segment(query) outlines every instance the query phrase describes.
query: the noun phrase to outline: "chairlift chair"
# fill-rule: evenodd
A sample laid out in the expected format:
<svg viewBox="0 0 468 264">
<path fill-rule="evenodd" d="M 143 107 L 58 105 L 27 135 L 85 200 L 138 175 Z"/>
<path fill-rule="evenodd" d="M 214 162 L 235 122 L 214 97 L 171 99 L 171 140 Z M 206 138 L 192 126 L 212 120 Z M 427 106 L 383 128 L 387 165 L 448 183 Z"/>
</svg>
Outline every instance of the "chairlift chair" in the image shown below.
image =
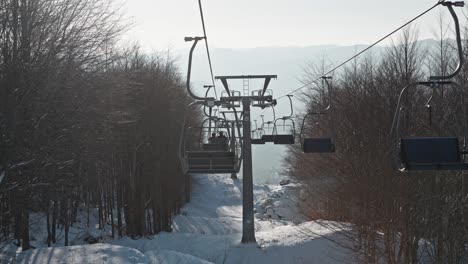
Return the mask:
<svg viewBox="0 0 468 264">
<path fill-rule="evenodd" d="M 335 152 L 335 144 L 333 143 L 333 139 L 330 137 L 317 137 L 303 138 L 303 130 L 304 126 L 304 122 L 305 122 L 307 117 L 311 115 L 320 115 L 324 113 L 308 113 L 304 118 L 302 127 L 301 132 L 302 146 L 303 152 L 306 153 L 331 153 Z"/>
<path fill-rule="evenodd" d="M 400 138 L 400 146 L 401 152 L 400 152 L 402 164 L 404 164 L 404 170 L 453 170 L 464 170 L 468 169 L 468 164 L 463 162 L 463 156 L 467 153 L 464 151 L 460 151 L 459 142 L 458 137 L 416 137 L 412 138 Z"/>
<path fill-rule="evenodd" d="M 302 149 L 304 153 L 331 153 L 335 152 L 335 145 L 331 137 L 312 137 L 304 138 L 304 128 L 307 117 L 311 116 L 315 116 L 326 115 L 329 111 L 331 109 L 332 103 L 331 86 L 328 80 L 332 78 L 324 76 L 322 78 L 325 82 L 327 86 L 329 103 L 327 107 L 323 111 L 317 112 L 312 112 L 308 113 L 304 116 L 301 128 L 300 136 L 300 140 L 302 144 Z"/>
<path fill-rule="evenodd" d="M 452 74 L 445 76 L 430 76 L 429 81 L 417 82 L 413 83 L 406 86 L 401 90 L 398 101 L 391 130 L 391 134 L 395 133 L 397 140 L 396 144 L 399 154 L 399 165 L 401 171 L 452 170 L 464 170 L 468 169 L 468 164 L 464 160 L 467 153 L 466 148 L 460 148 L 459 136 L 441 137 L 400 137 L 401 131 L 400 120 L 401 122 L 401 114 L 404 108 L 402 105 L 402 98 L 404 94 L 408 95 L 407 90 L 418 86 L 429 87 L 433 89 L 439 88 L 445 85 L 452 85 L 457 88 L 457 92 L 460 96 L 462 105 L 466 105 L 465 104 L 462 88 L 451 79 L 460 73 L 463 63 L 463 53 L 459 23 L 457 16 L 453 9 L 453 6 L 463 6 L 464 2 L 441 2 L 441 4 L 447 7 L 451 14 L 455 24 L 459 63 L 456 69 Z M 467 132 L 466 123 L 466 109 L 464 109 L 464 125 L 465 133 L 464 138 L 466 144 L 466 136 Z M 428 103 L 429 106 L 432 96 Z"/>
<path fill-rule="evenodd" d="M 263 142 L 268 143 L 274 143 L 275 137 L 274 132 L 275 134 L 275 125 L 276 115 L 274 106 L 271 106 L 272 111 L 273 115 L 273 119 L 270 121 L 265 122 L 262 115 L 262 124 L 261 128 L 264 133 L 262 134 L 261 139 Z"/>
<path fill-rule="evenodd" d="M 227 131 L 224 138 L 216 137 L 209 137 L 207 142 L 202 144 L 202 148 L 197 150 L 192 150 L 186 151 L 187 167 L 187 173 L 205 173 L 209 174 L 213 173 L 217 174 L 224 173 L 230 173 L 237 172 L 238 157 L 235 149 L 232 149 L 229 144 L 232 139 Z M 217 127 L 215 131 L 222 132 L 222 128 Z"/>
<path fill-rule="evenodd" d="M 187 93 L 196 101 L 188 105 L 184 117 L 182 129 L 179 140 L 179 159 L 184 173 L 203 173 L 210 174 L 227 173 L 231 174 L 239 171 L 242 160 L 242 154 L 233 142 L 237 144 L 235 137 L 230 137 L 218 139 L 212 139 L 211 142 L 203 142 L 198 145 L 198 149 L 194 150 L 187 150 L 187 148 L 192 142 L 188 142 L 188 138 L 190 130 L 186 125 L 187 121 L 187 112 L 192 106 L 200 105 L 210 110 L 208 116 L 210 124 L 208 128 L 208 137 L 206 137 L 204 133 L 200 133 L 200 140 L 204 140 L 211 136 L 212 112 L 212 108 L 218 106 L 232 108 L 234 109 L 241 105 L 234 102 L 224 103 L 213 97 L 208 97 L 208 93 L 214 86 L 206 86 L 207 90 L 204 97 L 197 96 L 191 89 L 191 73 L 193 53 L 198 42 L 207 37 L 186 37 L 185 41 L 194 41 L 190 50 L 186 83 Z M 240 136 L 239 124 L 240 124 L 236 113 L 236 120 L 238 132 Z M 226 95 L 230 95 L 229 89 L 226 88 Z M 237 143 L 242 145 L 242 140 Z M 199 129 L 203 130 L 203 126 Z"/>
<path fill-rule="evenodd" d="M 180 160 L 185 173 L 225 174 L 237 173 L 240 168 L 240 153 L 236 147 L 232 147 L 231 140 L 236 140 L 229 135 L 229 127 L 225 119 L 215 116 L 210 116 L 203 121 L 200 127 L 185 127 L 186 120 L 184 116 L 184 124 L 180 142 Z M 221 132 L 222 130 L 226 136 L 225 138 L 211 137 L 211 133 Z M 189 137 L 199 137 L 198 144 L 190 144 Z M 199 101 L 188 106 L 199 104 L 205 105 Z"/>
<path fill-rule="evenodd" d="M 295 125 L 293 120 L 289 117 L 282 117 L 282 118 L 275 120 L 277 121 L 282 120 L 284 124 L 276 124 L 276 121 L 275 124 L 275 132 L 273 136 L 273 142 L 274 144 L 285 145 L 290 145 L 295 143 Z"/>
<path fill-rule="evenodd" d="M 266 142 L 261 139 L 263 132 L 262 128 L 259 128 L 257 124 L 257 120 L 253 120 L 255 121 L 255 127 L 257 127 L 253 130 L 252 131 L 251 140 L 251 144 L 256 145 L 264 145 L 265 143 Z"/>
<path fill-rule="evenodd" d="M 292 120 L 293 114 L 292 95 L 287 95 L 288 98 L 290 102 L 290 115 L 286 116 L 284 116 L 275 120 L 274 127 L 275 131 L 274 132 L 274 139 L 273 143 L 275 144 L 284 145 L 290 145 L 295 143 L 295 124 L 293 118 Z M 278 124 L 278 121 L 282 121 L 282 124 Z M 282 127 L 284 129 L 278 129 Z"/>
<path fill-rule="evenodd" d="M 399 100 L 392 127 L 392 134 L 394 130 L 397 134 L 397 150 L 399 154 L 399 160 L 397 161 L 400 171 L 414 171 L 437 170 L 463 170 L 468 169 L 468 164 L 464 162 L 464 157 L 467 153 L 464 147 L 460 147 L 459 137 L 454 135 L 450 136 L 430 137 L 410 136 L 406 136 L 401 125 L 401 116 L 404 109 L 413 109 L 401 105 L 403 95 L 410 87 L 423 86 L 435 89 L 443 85 L 451 84 L 458 88 L 462 102 L 464 102 L 463 94 L 458 84 L 450 81 L 431 81 L 429 82 L 418 82 L 407 86 L 401 91 Z M 466 134 L 466 124 L 465 126 L 465 136 Z"/>
<path fill-rule="evenodd" d="M 251 144 L 256 145 L 264 145 L 266 142 L 262 139 L 258 130 L 253 130 L 252 133 Z"/>
</svg>

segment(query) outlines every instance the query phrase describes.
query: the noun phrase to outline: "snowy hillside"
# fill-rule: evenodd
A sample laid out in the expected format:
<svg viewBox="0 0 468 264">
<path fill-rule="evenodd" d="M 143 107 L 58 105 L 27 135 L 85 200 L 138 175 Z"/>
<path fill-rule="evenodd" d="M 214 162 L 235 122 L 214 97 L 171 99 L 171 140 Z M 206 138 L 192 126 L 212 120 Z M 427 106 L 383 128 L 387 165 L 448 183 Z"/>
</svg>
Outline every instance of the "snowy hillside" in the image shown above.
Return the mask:
<svg viewBox="0 0 468 264">
<path fill-rule="evenodd" d="M 327 222 L 304 222 L 296 208 L 296 190 L 299 186 L 293 183 L 283 186 L 255 186 L 256 230 L 257 245 L 241 245 L 242 219 L 241 180 L 232 181 L 227 175 L 195 175 L 193 181 L 193 201 L 183 208 L 180 215 L 176 216 L 173 222 L 174 233 L 162 233 L 153 237 L 134 240 L 127 238 L 98 244 L 67 247 L 43 248 L 47 245 L 39 243 L 35 246 L 42 248 L 20 253 L 15 257 L 11 257 L 14 251 L 10 245 L 9 261 L 20 263 L 169 263 L 250 263 L 341 263 L 352 260 L 352 253 L 342 246 L 348 244 L 341 232 L 349 228 L 345 225 Z M 79 242 L 77 237 L 73 243 Z"/>
</svg>

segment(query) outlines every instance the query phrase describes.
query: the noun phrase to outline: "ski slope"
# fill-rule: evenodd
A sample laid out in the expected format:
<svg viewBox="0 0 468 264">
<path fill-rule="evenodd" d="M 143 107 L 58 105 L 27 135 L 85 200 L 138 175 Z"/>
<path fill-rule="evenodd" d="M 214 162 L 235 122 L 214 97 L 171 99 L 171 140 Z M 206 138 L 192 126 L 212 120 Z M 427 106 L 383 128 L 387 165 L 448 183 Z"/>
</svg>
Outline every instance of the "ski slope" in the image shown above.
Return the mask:
<svg viewBox="0 0 468 264">
<path fill-rule="evenodd" d="M 39 248 L 20 253 L 10 262 L 21 263 L 160 263 L 166 264 L 175 263 L 181 264 L 190 263 L 200 264 L 215 263 L 274 263 L 333 263 L 353 262 L 353 254 L 348 248 L 345 234 L 351 228 L 344 224 L 321 221 L 308 222 L 301 216 L 296 207 L 298 184 L 291 183 L 285 186 L 273 185 L 256 185 L 254 189 L 256 217 L 255 225 L 257 244 L 241 244 L 242 224 L 242 180 L 232 180 L 226 175 L 193 175 L 193 200 L 183 208 L 180 214 L 173 219 L 173 232 L 136 240 L 126 238 L 93 245 L 79 245 L 68 247 Z"/>
</svg>

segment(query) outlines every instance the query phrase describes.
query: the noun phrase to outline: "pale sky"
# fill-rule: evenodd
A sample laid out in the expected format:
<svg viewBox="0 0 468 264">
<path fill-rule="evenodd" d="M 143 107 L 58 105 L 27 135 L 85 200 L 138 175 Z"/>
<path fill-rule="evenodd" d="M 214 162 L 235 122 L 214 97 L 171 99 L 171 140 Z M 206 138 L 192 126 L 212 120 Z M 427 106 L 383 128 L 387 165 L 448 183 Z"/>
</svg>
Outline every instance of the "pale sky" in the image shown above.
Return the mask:
<svg viewBox="0 0 468 264">
<path fill-rule="evenodd" d="M 370 44 L 436 3 L 436 0 L 278 0 L 202 0 L 209 42 L 212 48 L 253 48 L 258 47 L 301 46 L 328 44 L 348 45 L 359 44 Z M 123 11 L 130 19 L 134 25 L 127 34 L 127 38 L 138 41 L 147 49 L 152 50 L 185 48 L 187 44 L 182 40 L 186 36 L 202 35 L 202 30 L 198 7 L 198 0 L 117 0 L 123 2 Z M 437 26 L 437 17 L 441 12 L 450 18 L 446 8 L 440 6 L 417 22 L 421 38 L 429 38 L 434 35 L 430 32 Z M 462 14 L 459 8 L 458 13 Z"/>
</svg>

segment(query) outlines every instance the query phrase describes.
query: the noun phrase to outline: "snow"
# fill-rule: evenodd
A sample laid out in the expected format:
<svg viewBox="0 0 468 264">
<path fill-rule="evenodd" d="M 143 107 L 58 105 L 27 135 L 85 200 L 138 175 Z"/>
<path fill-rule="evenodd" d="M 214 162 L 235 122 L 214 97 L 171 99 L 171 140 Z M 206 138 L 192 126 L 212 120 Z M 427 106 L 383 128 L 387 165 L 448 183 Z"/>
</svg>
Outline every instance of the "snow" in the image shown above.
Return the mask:
<svg viewBox="0 0 468 264">
<path fill-rule="evenodd" d="M 0 249 L 0 256 L 4 255 L 2 263 L 14 260 L 15 255 L 17 263 L 152 263 L 163 264 L 176 263 L 180 264 L 191 263 L 199 264 L 217 263 L 331 263 L 353 262 L 353 254 L 350 250 L 351 246 L 348 239 L 351 229 L 349 225 L 334 222 L 320 221 L 307 222 L 306 218 L 302 216 L 296 206 L 300 198 L 301 185 L 293 182 L 283 185 L 255 185 L 254 190 L 255 225 L 257 244 L 240 244 L 242 233 L 242 180 L 233 180 L 227 175 L 193 175 L 192 201 L 181 210 L 181 214 L 175 217 L 172 225 L 173 233 L 161 233 L 152 237 L 137 239 L 124 238 L 116 240 L 109 240 L 109 231 L 97 230 L 93 220 L 90 228 L 84 228 L 85 218 L 84 212 L 79 224 L 74 225 L 70 230 L 71 243 L 75 245 L 84 244 L 83 238 L 91 234 L 94 237 L 102 237 L 102 241 L 109 244 L 100 244 L 66 247 L 40 248 L 47 246 L 44 242 L 43 224 L 37 215 L 36 221 L 40 224 L 36 231 L 32 228 L 32 232 L 36 237 L 32 244 L 40 249 L 26 251 L 19 254 L 11 244 L 8 250 Z M 64 242 L 59 238 L 59 244 Z"/>
<path fill-rule="evenodd" d="M 150 239 L 140 240 L 122 239 L 111 243 L 132 247 L 144 252 L 153 250 L 167 252 L 177 252 L 205 260 L 211 263 L 302 263 L 342 263 L 350 260 L 352 254 L 347 246 L 347 241 L 343 233 L 347 233 L 351 229 L 349 225 L 324 221 L 305 222 L 305 217 L 301 216 L 297 208 L 299 184 L 293 183 L 284 186 L 256 185 L 254 189 L 256 217 L 255 227 L 256 231 L 257 244 L 240 245 L 242 233 L 242 201 L 241 194 L 242 187 L 241 180 L 231 180 L 229 176 L 219 175 L 195 175 L 193 181 L 193 193 L 192 202 L 183 208 L 181 214 L 176 217 L 173 222 L 174 233 L 163 233 Z M 173 263 L 193 263 L 177 261 Z M 343 247 L 334 242 L 340 243 Z"/>
<path fill-rule="evenodd" d="M 53 264 L 70 263 L 74 263 L 78 264 L 85 263 L 103 263 L 101 264 L 110 263 L 115 264 L 136 263 L 134 264 L 143 263 L 150 263 L 149 257 L 134 249 L 106 244 L 95 244 L 93 245 L 88 245 L 64 247 L 56 247 L 31 250 L 26 251 L 19 255 L 19 256 L 15 263 L 49 263 Z"/>
<path fill-rule="evenodd" d="M 160 251 L 151 251 L 145 252 L 145 255 L 148 256 L 151 262 L 161 264 L 187 263 L 196 264 L 214 264 L 211 262 L 209 262 L 189 255 L 174 251 L 168 250 L 162 250 Z"/>
</svg>

